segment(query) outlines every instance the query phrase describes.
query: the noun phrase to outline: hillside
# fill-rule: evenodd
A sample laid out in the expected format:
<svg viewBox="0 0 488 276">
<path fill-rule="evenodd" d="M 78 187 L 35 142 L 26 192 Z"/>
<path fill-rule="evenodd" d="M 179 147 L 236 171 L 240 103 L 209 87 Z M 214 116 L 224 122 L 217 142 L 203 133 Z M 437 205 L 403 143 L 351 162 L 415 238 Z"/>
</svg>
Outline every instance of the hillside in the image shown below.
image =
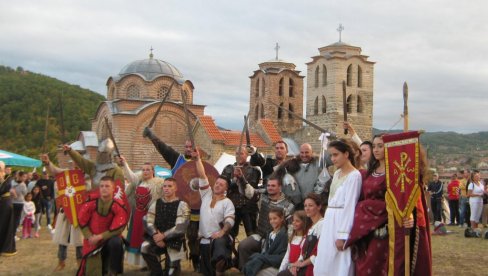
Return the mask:
<svg viewBox="0 0 488 276">
<path fill-rule="evenodd" d="M 427 132 L 421 135 L 421 143 L 426 148 L 431 166 L 435 167 L 440 165 L 450 167 L 452 166 L 457 167 L 475 168 L 482 161 L 487 162 L 488 158 L 488 131 L 468 134 L 461 134 L 454 132 Z M 382 133 L 386 131 L 374 129 L 373 133 Z M 400 132 L 398 130 L 390 132 Z"/>
<path fill-rule="evenodd" d="M 76 85 L 72 85 L 50 77 L 26 71 L 19 67 L 15 70 L 9 67 L 0 66 L 0 104 L 2 128 L 0 135 L 0 148 L 9 151 L 37 158 L 43 146 L 54 157 L 56 146 L 64 142 L 75 139 L 79 131 L 92 129 L 90 121 L 98 106 L 104 99 L 102 95 Z M 64 120 L 65 138 L 63 142 L 61 126 L 61 98 L 62 96 Z M 47 141 L 44 141 L 48 108 L 49 106 L 49 113 Z"/>
</svg>

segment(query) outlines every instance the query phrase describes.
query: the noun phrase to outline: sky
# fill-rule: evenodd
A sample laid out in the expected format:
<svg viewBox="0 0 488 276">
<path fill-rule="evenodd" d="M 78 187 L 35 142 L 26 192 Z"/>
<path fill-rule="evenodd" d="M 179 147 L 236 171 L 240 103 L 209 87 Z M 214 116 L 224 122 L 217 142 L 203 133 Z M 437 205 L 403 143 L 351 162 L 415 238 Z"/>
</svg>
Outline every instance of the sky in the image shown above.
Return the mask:
<svg viewBox="0 0 488 276">
<path fill-rule="evenodd" d="M 318 48 L 337 42 L 339 38 L 337 26 L 343 24 L 342 41 L 362 48 L 362 53 L 375 62 L 373 127 L 381 129 L 402 128 L 401 122 L 396 125 L 403 110 L 402 85 L 406 80 L 409 87 L 410 128 L 431 131 L 452 131 L 467 133 L 487 130 L 488 88 L 488 61 L 485 55 L 488 44 L 488 2 L 480 0 L 460 1 L 445 0 L 291 1 L 212 1 L 182 0 L 166 1 L 87 0 L 83 1 L 61 0 L 30 1 L 20 0 L 12 1 L 0 0 L 0 64 L 15 68 L 19 65 L 26 70 L 50 76 L 94 91 L 106 96 L 106 82 L 109 77 L 117 75 L 124 66 L 134 61 L 148 58 L 150 48 L 154 47 L 154 57 L 172 63 L 195 86 L 194 103 L 207 105 L 206 114 L 212 116 L 219 126 L 238 130 L 249 107 L 250 77 L 260 63 L 275 58 L 275 42 L 280 44 L 279 58 L 295 64 L 304 76 L 307 71 L 306 63 L 318 54 Z"/>
</svg>

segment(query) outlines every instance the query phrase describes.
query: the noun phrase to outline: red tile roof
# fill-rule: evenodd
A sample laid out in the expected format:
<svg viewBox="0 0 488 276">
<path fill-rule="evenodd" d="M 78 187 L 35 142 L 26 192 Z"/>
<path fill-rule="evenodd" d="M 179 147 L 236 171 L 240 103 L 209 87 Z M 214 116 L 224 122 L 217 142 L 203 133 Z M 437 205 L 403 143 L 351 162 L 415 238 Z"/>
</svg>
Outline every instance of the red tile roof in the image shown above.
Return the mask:
<svg viewBox="0 0 488 276">
<path fill-rule="evenodd" d="M 264 130 L 272 142 L 275 143 L 282 140 L 282 138 L 278 131 L 271 120 L 267 119 L 260 119 L 259 122 L 262 126 Z"/>
<path fill-rule="evenodd" d="M 219 130 L 214 122 L 213 118 L 210 116 L 199 116 L 199 121 L 201 125 L 212 140 L 225 141 L 224 137 Z"/>
<path fill-rule="evenodd" d="M 239 145 L 241 138 L 241 132 L 237 131 L 221 131 L 221 133 L 225 138 L 224 144 L 230 146 L 239 146 Z M 250 140 L 252 145 L 258 147 L 268 147 L 268 146 L 261 136 L 256 133 L 250 133 Z M 247 143 L 246 142 L 245 137 L 243 137 L 243 144 Z"/>
</svg>

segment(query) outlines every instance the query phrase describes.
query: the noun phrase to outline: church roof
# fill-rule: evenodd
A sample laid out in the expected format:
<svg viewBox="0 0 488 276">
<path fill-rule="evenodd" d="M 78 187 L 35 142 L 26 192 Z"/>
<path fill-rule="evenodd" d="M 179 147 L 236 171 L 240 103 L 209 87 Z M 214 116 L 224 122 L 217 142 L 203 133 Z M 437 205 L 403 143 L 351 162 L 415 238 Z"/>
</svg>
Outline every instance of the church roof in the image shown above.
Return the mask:
<svg viewBox="0 0 488 276">
<path fill-rule="evenodd" d="M 114 80 L 117 81 L 128 75 L 138 75 L 146 81 L 151 81 L 161 76 L 167 76 L 171 77 L 180 82 L 183 82 L 184 78 L 181 72 L 174 66 L 168 62 L 162 60 L 154 59 L 151 54 L 148 59 L 138 60 L 132 62 L 122 68 L 118 75 L 114 77 Z"/>
<path fill-rule="evenodd" d="M 282 140 L 282 138 L 278 131 L 271 120 L 267 119 L 260 119 L 259 122 L 262 126 L 267 135 L 272 142 L 273 143 L 275 143 L 281 140 Z"/>
<path fill-rule="evenodd" d="M 221 132 L 217 127 L 214 122 L 213 118 L 210 116 L 199 116 L 199 121 L 201 125 L 212 140 L 215 140 L 224 141 L 225 139 Z"/>
<path fill-rule="evenodd" d="M 221 134 L 223 135 L 225 139 L 224 144 L 228 146 L 239 146 L 241 139 L 241 132 L 239 131 L 222 131 Z M 253 146 L 260 147 L 267 147 L 269 146 L 262 138 L 259 134 L 255 133 L 250 133 L 250 141 Z M 243 140 L 243 143 L 245 143 L 245 140 Z"/>
</svg>

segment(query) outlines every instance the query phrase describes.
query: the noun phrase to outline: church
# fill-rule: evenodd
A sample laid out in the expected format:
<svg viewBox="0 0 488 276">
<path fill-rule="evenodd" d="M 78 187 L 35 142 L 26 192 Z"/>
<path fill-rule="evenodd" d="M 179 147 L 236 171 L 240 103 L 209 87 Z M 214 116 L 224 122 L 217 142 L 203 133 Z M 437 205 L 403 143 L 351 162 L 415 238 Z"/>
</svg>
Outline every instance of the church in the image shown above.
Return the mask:
<svg viewBox="0 0 488 276">
<path fill-rule="evenodd" d="M 290 151 L 296 154 L 297 146 L 305 142 L 311 143 L 317 153 L 320 149 L 319 132 L 277 106 L 283 107 L 340 137 L 343 133 L 342 125 L 344 108 L 342 81 L 346 82 L 346 100 L 348 121 L 352 123 L 361 138 L 371 137 L 372 129 L 374 62 L 368 61 L 368 56 L 362 55 L 361 48 L 340 41 L 320 48 L 307 64 L 306 97 L 304 86 L 305 76 L 296 70 L 296 65 L 278 58 L 278 44 L 275 59 L 259 63 L 258 68 L 250 76 L 249 122 L 251 143 L 260 149 L 261 153 L 274 155 L 273 145 L 278 141 L 284 140 L 294 149 Z M 174 66 L 168 62 L 155 58 L 151 50 L 149 58 L 131 62 L 122 68 L 119 73 L 107 78 L 107 100 L 100 104 L 93 118 L 91 131 L 80 131 L 77 141 L 71 146 L 93 160 L 96 154 L 97 142 L 109 137 L 109 128 L 111 129 L 120 152 L 136 170 L 146 161 L 164 167 L 168 166 L 149 140 L 142 137 L 143 129 L 149 124 L 165 95 L 170 93 L 157 117 L 152 129 L 159 138 L 176 150 L 182 152 L 185 140 L 189 140 L 183 100 L 186 104 L 190 123 L 195 141 L 207 154 L 209 163 L 215 163 L 223 153 L 234 154 L 236 148 L 241 142 L 241 130 L 230 130 L 219 127 L 213 118 L 205 113 L 205 106 L 194 102 L 194 94 L 198 92 L 191 80 L 185 79 L 184 75 Z M 67 166 L 68 158 L 58 151 L 58 158 L 61 166 Z"/>
</svg>

